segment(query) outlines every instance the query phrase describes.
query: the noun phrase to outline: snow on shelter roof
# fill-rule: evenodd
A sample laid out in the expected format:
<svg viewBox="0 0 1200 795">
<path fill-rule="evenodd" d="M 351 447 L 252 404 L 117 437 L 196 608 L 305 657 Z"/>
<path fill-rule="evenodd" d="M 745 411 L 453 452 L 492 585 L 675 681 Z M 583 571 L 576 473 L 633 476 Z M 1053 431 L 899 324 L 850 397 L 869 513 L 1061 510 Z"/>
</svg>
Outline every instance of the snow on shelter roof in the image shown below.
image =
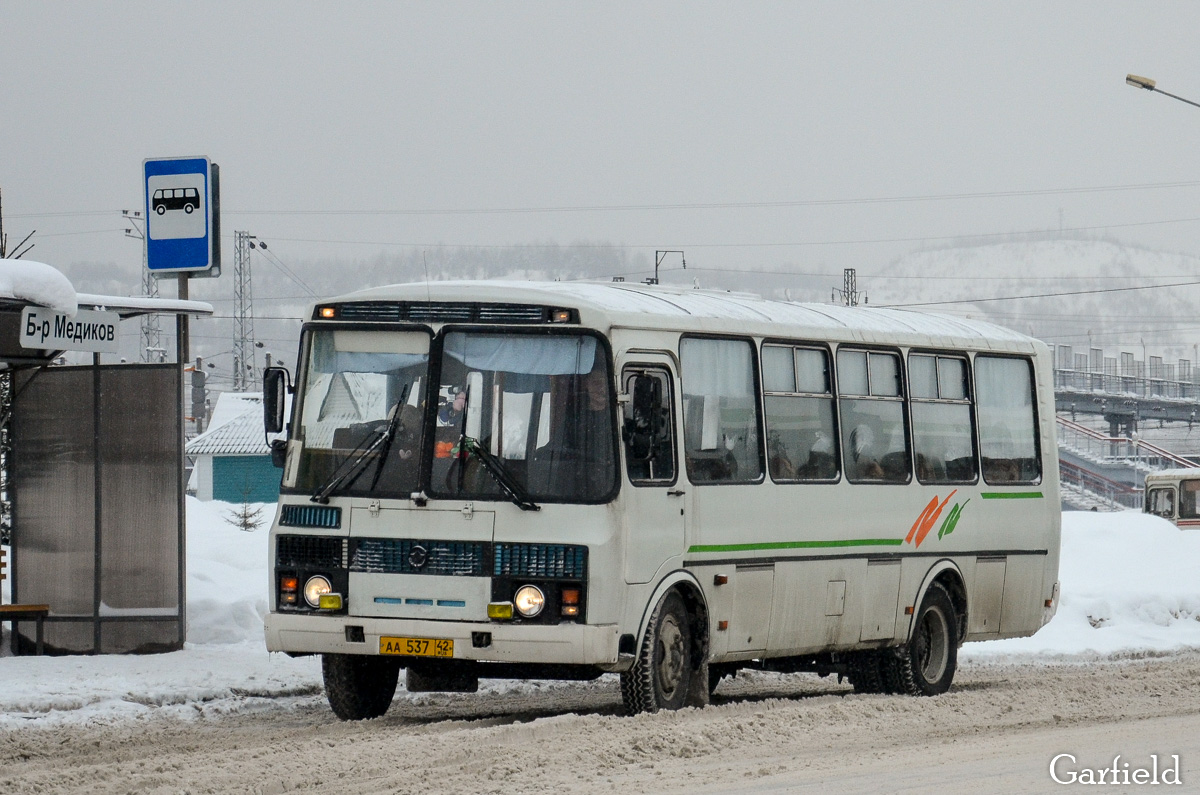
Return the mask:
<svg viewBox="0 0 1200 795">
<path fill-rule="evenodd" d="M 766 334 L 786 332 L 791 335 L 869 342 L 928 342 L 929 338 L 969 346 L 1029 351 L 1037 343 L 1033 338 L 988 322 L 906 309 L 789 302 L 765 299 L 758 295 L 622 282 L 445 281 L 394 285 L 363 290 L 320 303 L 363 301 L 452 301 L 528 303 L 567 307 L 602 313 L 613 326 L 668 328 Z M 602 317 L 582 317 L 585 323 L 601 325 Z"/>
<path fill-rule="evenodd" d="M 101 308 L 116 312 L 123 317 L 152 313 L 210 315 L 214 312 L 210 303 L 196 301 L 143 297 L 109 296 L 77 293 L 68 278 L 50 265 L 26 260 L 0 259 L 0 300 L 7 299 L 43 306 L 73 317 L 80 307 Z"/>
</svg>

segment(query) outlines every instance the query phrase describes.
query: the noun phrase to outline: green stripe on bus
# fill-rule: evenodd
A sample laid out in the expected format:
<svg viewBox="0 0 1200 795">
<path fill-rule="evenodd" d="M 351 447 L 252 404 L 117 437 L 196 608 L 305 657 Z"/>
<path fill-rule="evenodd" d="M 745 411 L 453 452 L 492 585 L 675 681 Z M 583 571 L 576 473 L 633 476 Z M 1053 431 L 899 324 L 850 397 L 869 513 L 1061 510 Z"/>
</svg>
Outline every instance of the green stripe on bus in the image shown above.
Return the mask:
<svg viewBox="0 0 1200 795">
<path fill-rule="evenodd" d="M 1043 492 L 1015 492 L 1007 493 L 983 492 L 980 496 L 984 499 L 1039 499 L 1043 498 Z"/>
<path fill-rule="evenodd" d="M 688 553 L 753 551 L 783 549 L 870 546 L 897 546 L 903 543 L 903 538 L 885 538 L 881 539 L 859 539 L 843 540 L 776 542 L 720 545 L 696 545 L 689 548 Z"/>
</svg>

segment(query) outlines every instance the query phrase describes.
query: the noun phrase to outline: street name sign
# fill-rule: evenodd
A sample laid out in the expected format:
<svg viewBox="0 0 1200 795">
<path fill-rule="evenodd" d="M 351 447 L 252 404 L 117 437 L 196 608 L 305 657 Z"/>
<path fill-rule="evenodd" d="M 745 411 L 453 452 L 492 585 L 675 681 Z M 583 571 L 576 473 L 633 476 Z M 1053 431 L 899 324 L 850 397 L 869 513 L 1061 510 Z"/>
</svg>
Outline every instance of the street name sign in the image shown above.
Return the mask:
<svg viewBox="0 0 1200 795">
<path fill-rule="evenodd" d="M 20 343 L 23 348 L 46 350 L 67 350 L 103 353 L 118 353 L 118 325 L 121 316 L 115 312 L 79 309 L 74 317 L 42 307 L 24 307 L 21 320 Z"/>
</svg>

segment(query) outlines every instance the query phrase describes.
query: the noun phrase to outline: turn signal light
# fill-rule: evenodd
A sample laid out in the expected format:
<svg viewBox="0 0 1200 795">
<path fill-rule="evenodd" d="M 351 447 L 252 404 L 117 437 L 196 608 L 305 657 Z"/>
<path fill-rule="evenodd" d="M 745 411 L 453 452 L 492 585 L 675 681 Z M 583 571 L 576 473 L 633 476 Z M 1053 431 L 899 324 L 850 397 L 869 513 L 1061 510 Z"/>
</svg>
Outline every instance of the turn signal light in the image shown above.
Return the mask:
<svg viewBox="0 0 1200 795">
<path fill-rule="evenodd" d="M 563 588 L 560 594 L 561 600 L 561 615 L 568 617 L 577 617 L 579 613 L 580 588 Z"/>
<path fill-rule="evenodd" d="M 336 308 L 332 306 L 322 306 L 319 311 L 320 317 L 323 319 L 334 319 L 336 316 Z"/>
<path fill-rule="evenodd" d="M 298 578 L 294 576 L 285 576 L 281 578 L 280 585 L 280 591 L 287 593 L 295 593 L 298 589 Z"/>
</svg>

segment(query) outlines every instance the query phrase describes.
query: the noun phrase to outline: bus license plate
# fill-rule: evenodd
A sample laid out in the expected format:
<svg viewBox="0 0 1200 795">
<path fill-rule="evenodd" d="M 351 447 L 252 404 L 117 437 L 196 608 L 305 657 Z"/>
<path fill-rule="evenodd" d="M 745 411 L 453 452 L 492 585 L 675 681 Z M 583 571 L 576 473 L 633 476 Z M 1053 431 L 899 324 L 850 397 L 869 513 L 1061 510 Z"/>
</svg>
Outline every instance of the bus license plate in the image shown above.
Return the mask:
<svg viewBox="0 0 1200 795">
<path fill-rule="evenodd" d="M 450 639 L 439 639 L 417 638 L 382 636 L 379 643 L 379 653 L 385 655 L 394 655 L 453 658 L 454 641 Z"/>
</svg>

